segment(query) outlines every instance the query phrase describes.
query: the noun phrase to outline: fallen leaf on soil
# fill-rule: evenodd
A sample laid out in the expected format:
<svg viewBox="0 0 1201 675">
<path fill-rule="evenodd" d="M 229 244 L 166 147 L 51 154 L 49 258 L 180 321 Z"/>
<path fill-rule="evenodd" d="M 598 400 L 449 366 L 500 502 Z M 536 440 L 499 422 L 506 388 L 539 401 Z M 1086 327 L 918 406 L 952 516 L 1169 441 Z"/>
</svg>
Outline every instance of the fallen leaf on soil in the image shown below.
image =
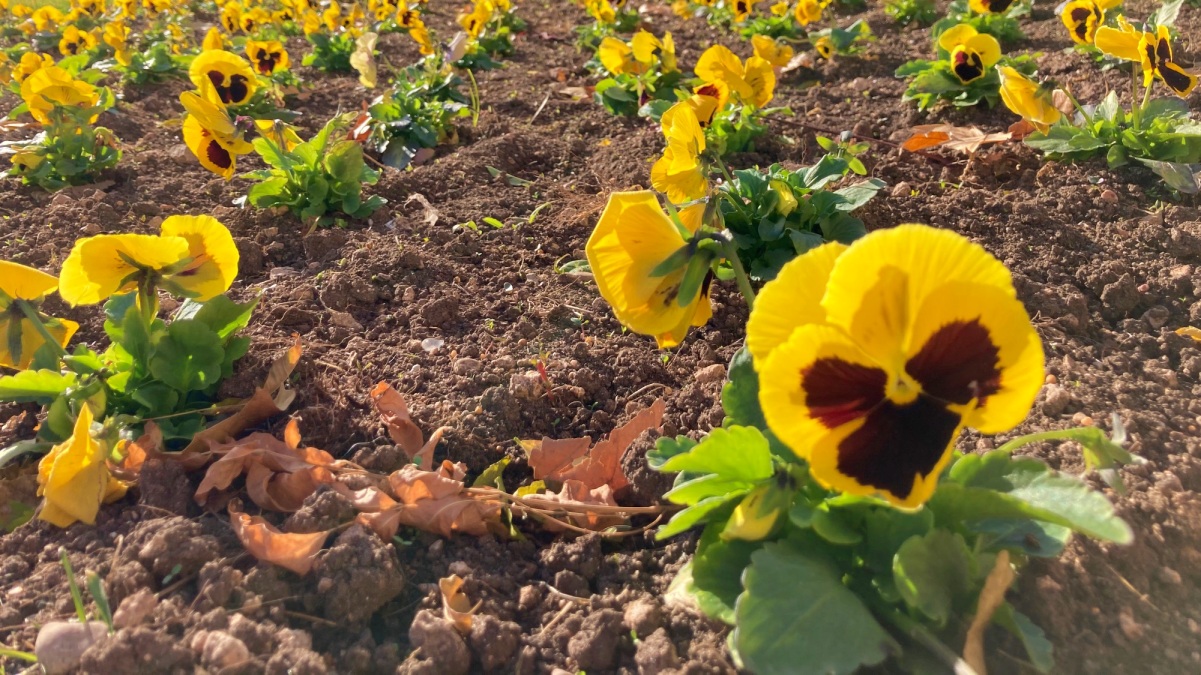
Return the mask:
<svg viewBox="0 0 1201 675">
<path fill-rule="evenodd" d="M 577 101 L 590 98 L 592 94 L 592 88 L 588 87 L 574 86 L 570 86 L 559 89 L 556 94 L 567 97 Z"/>
<path fill-rule="evenodd" d="M 471 633 L 474 614 L 482 604 L 482 600 L 472 606 L 468 598 L 462 591 L 464 580 L 457 575 L 453 575 L 439 580 L 439 587 L 441 591 L 444 617 L 462 634 L 467 635 Z"/>
<path fill-rule="evenodd" d="M 434 207 L 425 196 L 420 193 L 412 193 L 405 201 L 406 206 L 410 203 L 416 201 L 423 207 L 424 220 L 424 224 L 428 227 L 436 225 L 441 216 L 440 212 Z M 375 386 L 378 389 L 380 385 Z"/>
<path fill-rule="evenodd" d="M 249 553 L 259 560 L 279 565 L 303 577 L 310 571 L 317 555 L 322 549 L 326 539 L 332 530 L 313 533 L 283 533 L 259 516 L 251 516 L 240 511 L 241 504 L 235 500 L 229 504 L 228 509 L 235 534 Z"/>
<path fill-rule="evenodd" d="M 1190 337 L 1197 341 L 1201 342 L 1201 329 L 1189 326 L 1180 328 L 1175 331 L 1176 334 L 1181 336 Z"/>
<path fill-rule="evenodd" d="M 284 512 L 297 511 L 318 486 L 332 484 L 335 478 L 329 469 L 335 465 L 333 457 L 324 451 L 316 448 L 299 448 L 300 434 L 295 420 L 290 420 L 285 431 L 285 442 L 267 433 L 256 433 L 231 443 L 212 447 L 212 453 L 220 458 L 210 465 L 195 494 L 196 502 L 205 504 L 211 492 L 228 488 L 238 476 L 245 474 L 248 496 L 261 508 Z"/>
<path fill-rule="evenodd" d="M 388 484 L 396 503 L 376 513 L 361 513 L 358 519 L 386 540 L 390 540 L 402 524 L 448 537 L 455 533 L 482 535 L 489 532 L 489 526 L 501 527 L 501 506 L 497 503 L 474 499 L 466 492 L 463 482 L 464 468 L 446 461 L 435 471 L 428 471 L 411 464 L 389 475 Z"/>
<path fill-rule="evenodd" d="M 997 608 L 1004 602 L 1004 598 L 1015 577 L 1014 571 L 1011 565 L 1008 551 L 1001 550 L 980 594 L 977 604 L 977 611 L 967 633 L 963 653 L 964 659 L 975 671 L 978 675 L 986 675 L 987 671 L 984 656 L 984 634 Z"/>
<path fill-rule="evenodd" d="M 1009 141 L 1013 137 L 1008 132 L 1000 133 L 986 133 L 975 127 L 959 127 L 947 124 L 921 125 L 913 127 L 914 134 L 901 146 L 906 150 L 914 152 L 937 146 L 942 146 L 948 149 L 969 154 L 975 153 L 982 145 Z"/>
<path fill-rule="evenodd" d="M 543 494 L 528 496 L 523 499 L 526 504 L 554 510 L 559 506 L 583 507 L 583 513 L 578 509 L 555 515 L 559 518 L 565 518 L 574 525 L 581 528 L 598 531 L 625 523 L 626 519 L 620 515 L 602 514 L 587 508 L 593 506 L 618 506 L 613 496 L 613 490 L 608 484 L 591 489 L 578 480 L 566 480 L 559 493 L 548 492 Z M 554 519 L 548 518 L 543 521 L 544 528 L 552 533 L 567 529 L 557 524 Z"/>
<path fill-rule="evenodd" d="M 387 383 L 380 382 L 370 392 L 373 401 L 383 420 L 394 443 L 411 458 L 414 463 L 422 467 L 431 467 L 434 450 L 448 427 L 442 427 L 434 431 L 428 441 L 423 440 L 423 434 L 412 420 L 403 396 Z"/>
<path fill-rule="evenodd" d="M 1052 103 L 1062 114 L 1071 117 L 1076 113 L 1076 106 L 1071 97 L 1066 92 L 1061 89 L 1055 89 L 1052 93 Z"/>
<path fill-rule="evenodd" d="M 1013 140 L 1017 141 L 1021 141 L 1031 134 L 1039 131 L 1035 126 L 1026 120 L 1022 119 L 1012 124 L 1007 130 Z"/>
<path fill-rule="evenodd" d="M 282 387 L 295 368 L 303 351 L 299 337 L 294 335 L 294 344 L 274 362 L 262 386 L 231 416 L 197 433 L 182 453 L 186 454 L 207 452 L 211 443 L 226 443 L 246 429 L 274 416 L 285 410 L 295 398 L 295 392 Z"/>
<path fill-rule="evenodd" d="M 623 426 L 616 429 L 605 439 L 598 442 L 589 451 L 590 439 L 586 437 L 575 439 L 556 439 L 544 438 L 540 443 L 525 445 L 529 453 L 529 464 L 533 471 L 535 480 L 547 479 L 558 481 L 578 480 L 589 489 L 608 486 L 615 492 L 630 484 L 621 467 L 621 459 L 630 444 L 646 430 L 660 427 L 665 407 L 663 399 L 657 399 L 651 406 L 643 410 Z"/>
</svg>

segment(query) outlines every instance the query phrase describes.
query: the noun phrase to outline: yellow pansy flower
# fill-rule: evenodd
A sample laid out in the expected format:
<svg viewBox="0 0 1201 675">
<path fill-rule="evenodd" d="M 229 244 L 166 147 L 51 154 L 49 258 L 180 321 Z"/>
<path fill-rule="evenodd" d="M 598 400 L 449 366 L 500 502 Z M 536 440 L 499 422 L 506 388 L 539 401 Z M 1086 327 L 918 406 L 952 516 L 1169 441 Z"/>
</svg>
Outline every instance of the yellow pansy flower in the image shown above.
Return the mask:
<svg viewBox="0 0 1201 675">
<path fill-rule="evenodd" d="M 213 102 L 228 105 L 239 105 L 248 102 L 256 89 L 256 77 L 248 62 L 235 54 L 221 50 L 202 51 L 193 61 L 189 70 L 189 78 L 205 98 Z"/>
<path fill-rule="evenodd" d="M 32 311 L 59 347 L 65 347 L 71 336 L 78 330 L 78 324 L 69 320 L 52 318 L 38 312 L 37 307 L 46 295 L 56 290 L 59 281 L 53 276 L 27 266 L 7 261 L 0 261 L 0 366 L 22 370 L 29 367 L 37 351 L 47 342 L 44 335 L 35 326 L 26 311 Z"/>
<path fill-rule="evenodd" d="M 632 38 L 629 44 L 634 59 L 641 64 L 650 67 L 658 57 L 663 72 L 674 72 L 677 68 L 674 44 L 670 32 L 664 34 L 662 40 L 645 30 L 639 30 Z"/>
<path fill-rule="evenodd" d="M 661 119 L 662 126 L 667 144 L 662 156 L 651 168 L 651 183 L 655 189 L 666 194 L 671 203 L 679 204 L 701 198 L 707 194 L 709 185 L 705 167 L 700 157 L 706 146 L 704 133 L 692 108 L 687 102 L 680 102 L 665 111 Z"/>
<path fill-rule="evenodd" d="M 634 51 L 630 45 L 614 37 L 605 37 L 598 46 L 597 56 L 606 70 L 613 75 L 630 74 L 638 75 L 646 72 L 648 66 L 634 58 Z"/>
<path fill-rule="evenodd" d="M 1000 81 L 1000 95 L 1006 106 L 1043 133 L 1062 118 L 1062 112 L 1054 105 L 1051 90 L 1027 78 L 1014 68 L 1007 66 L 999 66 L 998 70 Z"/>
<path fill-rule="evenodd" d="M 112 295 L 137 289 L 140 283 L 151 283 L 178 295 L 203 302 L 227 290 L 237 273 L 238 253 L 229 231 L 217 220 L 208 216 L 171 216 L 163 221 L 160 235 L 128 234 L 98 235 L 78 240 L 63 265 L 59 280 L 59 294 L 69 305 L 96 304 Z"/>
<path fill-rule="evenodd" d="M 460 14 L 457 18 L 457 22 L 470 37 L 478 37 L 486 25 L 491 20 L 495 6 L 486 0 L 477 0 L 474 5 L 471 12 Z"/>
<path fill-rule="evenodd" d="M 684 101 L 692 110 L 701 128 L 707 128 L 726 105 L 729 94 L 728 87 L 722 82 L 716 81 L 703 84 L 693 90 L 693 95 Z"/>
<path fill-rule="evenodd" d="M 789 13 L 790 7 L 789 3 L 783 0 L 774 4 L 770 8 L 770 13 L 774 16 L 781 17 L 785 16 Z"/>
<path fill-rule="evenodd" d="M 953 72 L 962 83 L 967 84 L 980 78 L 1000 60 L 1001 54 L 1000 45 L 996 38 L 988 34 L 980 33 L 969 24 L 960 24 L 947 30 L 939 36 L 939 47 L 948 52 Z"/>
<path fill-rule="evenodd" d="M 434 54 L 435 51 L 431 35 L 428 29 L 423 23 L 419 24 L 409 29 L 409 35 L 418 45 L 420 54 L 426 56 Z"/>
<path fill-rule="evenodd" d="M 259 41 L 247 40 L 245 47 L 245 53 L 260 75 L 270 75 L 278 70 L 287 70 L 290 65 L 288 54 L 283 44 L 277 40 Z"/>
<path fill-rule="evenodd" d="M 229 180 L 235 173 L 237 156 L 248 153 L 253 149 L 251 144 L 245 140 L 223 105 L 205 99 L 194 92 L 183 92 L 180 99 L 188 113 L 184 120 L 182 131 L 185 144 L 196 157 L 203 167 Z"/>
<path fill-rule="evenodd" d="M 660 348 L 674 347 L 682 341 L 690 327 L 703 325 L 712 317 L 707 284 L 703 284 L 694 298 L 679 298 L 679 290 L 688 265 L 663 275 L 655 275 L 656 268 L 688 244 L 675 224 L 663 211 L 652 191 L 612 193 L 586 246 L 586 254 L 600 293 L 611 306 L 617 319 L 631 330 L 654 337 Z M 694 218 L 684 218 L 681 213 L 681 221 L 700 223 Z M 703 208 L 703 203 L 689 209 Z"/>
<path fill-rule="evenodd" d="M 105 25 L 102 36 L 104 43 L 116 51 L 125 49 L 128 38 L 131 32 L 123 20 L 119 20 L 109 22 Z"/>
<path fill-rule="evenodd" d="M 45 126 L 52 123 L 50 113 L 57 107 L 71 107 L 88 108 L 96 105 L 99 100 L 99 94 L 93 86 L 81 80 L 77 80 L 66 71 L 56 66 L 50 66 L 38 70 L 21 82 L 21 95 L 34 119 Z"/>
<path fill-rule="evenodd" d="M 47 54 L 39 54 L 35 52 L 27 52 L 22 55 L 12 73 L 12 79 L 19 83 L 40 69 L 54 66 L 55 62 L 53 58 Z"/>
<path fill-rule="evenodd" d="M 395 20 L 398 26 L 406 28 L 411 28 L 422 23 L 420 11 L 409 8 L 407 3 L 402 1 L 398 6 L 395 16 Z"/>
<path fill-rule="evenodd" d="M 58 45 L 59 52 L 64 56 L 73 56 L 87 51 L 96 47 L 97 41 L 95 36 L 87 32 L 81 31 L 72 25 L 67 27 L 64 31 Z"/>
<path fill-rule="evenodd" d="M 791 503 L 792 491 L 778 487 L 770 482 L 756 488 L 742 498 L 719 536 L 724 540 L 759 541 L 767 537 L 772 531 L 781 514 L 788 509 Z"/>
<path fill-rule="evenodd" d="M 770 429 L 808 465 L 812 476 L 825 487 L 854 495 L 877 495 L 902 508 L 918 508 L 930 498 L 961 430 L 969 426 L 989 435 L 1009 430 L 1024 420 L 1045 378 L 1042 346 L 1022 303 L 1017 299 L 1008 269 L 982 248 L 955 233 L 917 224 L 872 232 L 848 247 L 832 242 L 792 260 L 759 294 L 747 327 L 747 341 L 760 381 L 760 403 Z"/>
<path fill-rule="evenodd" d="M 1018 0 L 969 0 L 969 6 L 972 11 L 978 14 L 1002 14 L 1009 10 Z"/>
<path fill-rule="evenodd" d="M 695 74 L 706 83 L 720 82 L 744 104 L 756 107 L 762 107 L 772 100 L 776 78 L 770 63 L 757 56 L 750 57 L 745 64 L 729 49 L 721 45 L 714 45 L 703 52 L 696 65 Z"/>
<path fill-rule="evenodd" d="M 30 17 L 36 30 L 40 32 L 51 30 L 64 23 L 65 15 L 59 10 L 51 5 L 45 5 L 34 11 Z"/>
<path fill-rule="evenodd" d="M 616 18 L 616 12 L 611 4 L 606 0 L 586 0 L 585 7 L 587 12 L 598 24 L 610 24 L 615 22 Z"/>
<path fill-rule="evenodd" d="M 38 518 L 59 527 L 66 527 L 78 521 L 94 525 L 100 505 L 123 497 L 127 488 L 125 484 L 113 478 L 107 466 L 108 447 L 91 436 L 93 414 L 89 406 L 84 405 L 76 421 L 72 436 L 52 449 L 38 464 L 38 496 L 45 497 Z"/>
<path fill-rule="evenodd" d="M 754 55 L 768 61 L 773 67 L 782 68 L 790 62 L 794 55 L 794 50 L 790 45 L 782 44 L 768 36 L 756 34 L 751 39 Z"/>
<path fill-rule="evenodd" d="M 24 174 L 34 170 L 45 161 L 45 156 L 35 151 L 26 151 L 17 152 L 11 156 L 10 160 L 14 170 L 18 174 Z"/>
<path fill-rule="evenodd" d="M 277 120 L 262 119 L 253 121 L 260 135 L 266 137 L 289 152 L 303 142 L 294 127 Z"/>
<path fill-rule="evenodd" d="M 807 26 L 810 24 L 821 20 L 823 10 L 828 5 L 831 0 L 799 0 L 793 10 L 794 19 L 802 26 Z"/>
<path fill-rule="evenodd" d="M 1119 17 L 1119 28 L 1102 27 L 1097 30 L 1094 44 L 1102 51 L 1111 56 L 1140 63 L 1144 77 L 1144 86 L 1149 87 L 1157 77 L 1174 93 L 1181 98 L 1187 97 L 1197 83 L 1197 77 L 1186 71 L 1175 62 L 1168 26 L 1158 26 L 1156 33 L 1135 30 L 1124 18 Z"/>
<path fill-rule="evenodd" d="M 226 4 L 221 11 L 219 19 L 222 26 L 228 34 L 232 34 L 241 29 L 241 23 L 242 5 L 232 2 Z"/>
<path fill-rule="evenodd" d="M 1097 29 L 1104 24 L 1106 7 L 1094 0 L 1071 0 L 1062 6 L 1060 13 L 1060 18 L 1067 29 L 1072 40 L 1078 44 L 1088 45 L 1093 43 Z"/>
<path fill-rule="evenodd" d="M 225 45 L 225 41 L 219 29 L 215 26 L 208 28 L 201 45 L 202 51 L 219 50 L 223 50 Z"/>
<path fill-rule="evenodd" d="M 823 35 L 816 39 L 813 43 L 814 48 L 817 54 L 822 58 L 828 60 L 832 60 L 835 50 L 835 46 L 832 38 L 828 35 Z"/>
<path fill-rule="evenodd" d="M 734 15 L 734 20 L 739 23 L 744 22 L 750 15 L 753 11 L 756 0 L 734 0 L 732 8 Z"/>
</svg>

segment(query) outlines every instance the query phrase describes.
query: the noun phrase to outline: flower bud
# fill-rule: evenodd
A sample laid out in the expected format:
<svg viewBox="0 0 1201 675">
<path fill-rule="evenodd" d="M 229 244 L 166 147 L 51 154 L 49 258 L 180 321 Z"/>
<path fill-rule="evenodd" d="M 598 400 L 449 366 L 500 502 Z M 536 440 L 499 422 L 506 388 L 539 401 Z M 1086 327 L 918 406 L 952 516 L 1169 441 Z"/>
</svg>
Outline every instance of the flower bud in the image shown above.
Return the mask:
<svg viewBox="0 0 1201 675">
<path fill-rule="evenodd" d="M 774 481 L 760 486 L 744 497 L 734 511 L 721 534 L 723 540 L 738 539 L 749 541 L 760 541 L 770 534 L 782 512 L 789 507 L 792 491 L 781 489 Z"/>
<path fill-rule="evenodd" d="M 787 217 L 797 207 L 798 202 L 791 188 L 786 182 L 777 179 L 770 181 L 769 185 L 770 189 L 778 195 L 779 201 L 776 210 L 781 216 Z"/>
</svg>

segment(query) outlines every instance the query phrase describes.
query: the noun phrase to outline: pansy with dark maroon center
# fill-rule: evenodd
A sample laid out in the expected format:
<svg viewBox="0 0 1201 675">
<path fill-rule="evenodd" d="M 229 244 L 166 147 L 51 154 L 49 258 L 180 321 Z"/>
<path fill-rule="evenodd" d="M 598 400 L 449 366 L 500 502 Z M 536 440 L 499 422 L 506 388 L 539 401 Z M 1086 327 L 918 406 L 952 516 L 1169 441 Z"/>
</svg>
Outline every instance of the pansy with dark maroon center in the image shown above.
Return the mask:
<svg viewBox="0 0 1201 675">
<path fill-rule="evenodd" d="M 226 84 L 227 75 L 217 70 L 210 70 L 207 75 L 222 103 L 227 104 L 236 104 L 244 102 L 249 96 L 248 78 L 240 74 L 233 74 L 228 76 L 228 84 Z"/>
<path fill-rule="evenodd" d="M 1196 85 L 1197 78 L 1181 68 L 1174 60 L 1170 39 L 1166 30 L 1161 30 L 1154 41 L 1146 41 L 1145 49 L 1153 70 L 1173 92 L 1182 97 L 1187 96 Z"/>
<path fill-rule="evenodd" d="M 1071 2 L 1065 9 L 1065 23 L 1078 43 L 1085 44 L 1092 44 L 1097 27 L 1104 21 L 1104 15 L 1099 7 L 1090 0 Z"/>
<path fill-rule="evenodd" d="M 260 48 L 256 51 L 254 59 L 260 73 L 268 75 L 272 74 L 283 55 L 277 51 L 271 51 L 264 48 Z"/>
<path fill-rule="evenodd" d="M 958 49 L 951 55 L 952 68 L 958 78 L 965 84 L 969 83 L 983 76 L 984 72 L 983 60 L 979 54 L 963 49 Z"/>
<path fill-rule="evenodd" d="M 1009 9 L 1014 4 L 1016 0 L 980 0 L 980 4 L 991 13 L 1003 13 Z"/>
<path fill-rule="evenodd" d="M 864 485 L 907 499 L 913 490 L 915 477 L 931 474 L 959 429 L 962 416 L 950 406 L 982 405 L 1000 387 L 999 349 L 991 340 L 988 330 L 977 321 L 952 322 L 935 332 L 916 355 L 907 360 L 904 371 L 921 387 L 914 397 L 902 396 L 900 402 L 888 396 L 888 374 L 882 369 L 848 362 L 835 358 L 820 358 L 802 372 L 802 388 L 809 413 L 830 430 L 861 419 L 862 424 L 839 442 L 837 468 L 841 473 Z"/>
</svg>

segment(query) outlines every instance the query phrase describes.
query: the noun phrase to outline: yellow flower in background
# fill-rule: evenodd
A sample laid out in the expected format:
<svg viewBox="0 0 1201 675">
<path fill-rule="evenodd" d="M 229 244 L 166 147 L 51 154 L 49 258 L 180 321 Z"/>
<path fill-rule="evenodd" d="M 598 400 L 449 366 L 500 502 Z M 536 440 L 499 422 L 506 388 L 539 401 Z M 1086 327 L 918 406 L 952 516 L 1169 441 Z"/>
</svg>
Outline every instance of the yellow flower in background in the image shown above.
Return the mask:
<svg viewBox="0 0 1201 675">
<path fill-rule="evenodd" d="M 1197 85 L 1197 77 L 1186 71 L 1175 62 L 1168 27 L 1159 25 L 1156 34 L 1134 29 L 1123 17 L 1118 17 L 1119 28 L 1103 27 L 1097 29 L 1094 43 L 1103 53 L 1121 59 L 1140 63 L 1144 77 L 1144 86 L 1149 87 L 1157 77 L 1175 94 L 1182 98 L 1186 97 Z"/>
<path fill-rule="evenodd" d="M 397 8 L 395 16 L 395 21 L 398 26 L 405 28 L 411 28 L 418 25 L 423 25 L 420 12 L 409 7 L 408 4 L 402 1 Z"/>
<path fill-rule="evenodd" d="M 751 39 L 754 55 L 768 61 L 773 67 L 782 68 L 790 62 L 794 55 L 794 51 L 792 47 L 786 44 L 782 44 L 776 40 L 768 36 L 756 34 Z"/>
<path fill-rule="evenodd" d="M 1000 45 L 996 38 L 988 34 L 980 33 L 969 24 L 960 24 L 939 35 L 939 48 L 949 53 L 949 58 L 954 73 L 962 83 L 967 84 L 980 78 L 1000 60 L 1001 54 Z"/>
<path fill-rule="evenodd" d="M 229 180 L 235 173 L 237 156 L 248 153 L 253 149 L 251 143 L 247 142 L 222 104 L 212 102 L 193 92 L 183 92 L 180 99 L 187 112 L 182 128 L 185 144 L 196 157 L 203 167 Z"/>
<path fill-rule="evenodd" d="M 651 168 L 651 183 L 655 189 L 666 194 L 671 203 L 679 204 L 704 197 L 708 192 L 709 184 L 705 167 L 700 157 L 706 146 L 704 133 L 692 108 L 687 102 L 679 102 L 664 112 L 661 122 L 667 145 L 661 158 Z"/>
<path fill-rule="evenodd" d="M 12 72 L 12 79 L 17 82 L 20 83 L 35 72 L 41 69 L 54 66 L 55 62 L 53 58 L 47 54 L 39 54 L 35 52 L 25 52 L 21 57 L 18 63 Z"/>
<path fill-rule="evenodd" d="M 323 24 L 323 20 L 321 15 L 315 12 L 310 11 L 303 15 L 302 24 L 302 30 L 306 36 L 310 36 L 321 31 Z"/>
<path fill-rule="evenodd" d="M 107 465 L 108 447 L 91 436 L 93 417 L 90 407 L 85 404 L 79 414 L 71 438 L 54 447 L 40 462 L 38 469 L 38 496 L 45 497 L 38 518 L 59 527 L 66 527 L 78 521 L 94 525 L 100 505 L 121 498 L 128 487 L 112 477 Z"/>
<path fill-rule="evenodd" d="M 1000 81 L 1000 96 L 1007 107 L 1032 125 L 1041 132 L 1046 133 L 1050 126 L 1061 120 L 1062 112 L 1054 105 L 1051 89 L 1028 79 L 1015 69 L 1008 66 L 999 66 L 998 70 Z"/>
<path fill-rule="evenodd" d="M 137 289 L 139 282 L 151 281 L 175 294 L 203 302 L 227 290 L 236 275 L 239 257 L 231 234 L 219 221 L 208 216 L 172 216 L 163 221 L 160 235 L 130 234 L 114 234 L 98 235 L 78 240 L 64 264 L 59 278 L 59 295 L 71 305 L 96 304 L 112 295 Z"/>
<path fill-rule="evenodd" d="M 104 43 L 116 51 L 120 51 L 126 48 L 128 38 L 131 31 L 122 19 L 110 22 L 105 25 L 102 35 L 102 39 Z"/>
<path fill-rule="evenodd" d="M 409 35 L 418 45 L 420 54 L 427 56 L 435 53 L 434 46 L 431 35 L 428 29 L 423 23 L 418 23 L 420 24 L 409 29 Z"/>
<path fill-rule="evenodd" d="M 601 24 L 610 24 L 615 22 L 616 18 L 616 13 L 612 5 L 606 0 L 586 0 L 585 7 L 587 12 L 597 22 Z"/>
<path fill-rule="evenodd" d="M 222 9 L 219 18 L 220 23 L 227 33 L 231 35 L 239 30 L 241 26 L 241 21 L 242 7 L 239 3 L 229 2 Z"/>
<path fill-rule="evenodd" d="M 260 27 L 271 23 L 271 14 L 261 7 L 256 7 L 248 11 L 244 11 L 239 18 L 239 27 L 245 34 L 250 35 L 257 31 Z"/>
<path fill-rule="evenodd" d="M 810 24 L 821 20 L 823 9 L 833 0 L 799 0 L 793 10 L 794 19 L 802 26 L 807 26 Z"/>
<path fill-rule="evenodd" d="M 496 7 L 488 0 L 476 0 L 472 8 L 472 12 L 460 14 L 457 18 L 457 22 L 470 37 L 478 37 L 492 17 Z"/>
<path fill-rule="evenodd" d="M 14 368 L 22 371 L 29 367 L 36 353 L 47 341 L 35 326 L 18 301 L 23 301 L 29 305 L 49 334 L 60 347 L 65 347 L 71 336 L 78 330 L 78 324 L 68 320 L 51 318 L 37 311 L 37 307 L 46 295 L 56 290 L 59 282 L 55 277 L 33 268 L 9 261 L 0 261 L 0 367 Z"/>
<path fill-rule="evenodd" d="M 1094 42 L 1096 32 L 1105 22 L 1105 14 L 1106 10 L 1121 3 L 1110 1 L 1103 3 L 1092 0 L 1071 0 L 1062 6 L 1060 17 L 1074 43 L 1088 45 Z"/>
<path fill-rule="evenodd" d="M 21 151 L 12 155 L 10 159 L 13 168 L 17 173 L 22 175 L 35 170 L 45 161 L 45 157 L 37 152 L 31 151 Z"/>
<path fill-rule="evenodd" d="M 203 40 L 201 45 L 202 51 L 219 50 L 224 50 L 225 42 L 221 33 L 217 27 L 213 26 L 208 29 Z"/>
<path fill-rule="evenodd" d="M 633 37 L 629 44 L 634 59 L 638 62 L 649 67 L 658 57 L 663 73 L 672 72 L 678 69 L 675 53 L 674 43 L 670 32 L 664 34 L 661 40 L 648 31 L 640 30 Z"/>
<path fill-rule="evenodd" d="M 704 325 L 712 316 L 707 283 L 702 284 L 694 298 L 679 298 L 680 289 L 688 264 L 666 274 L 655 276 L 656 268 L 689 244 L 678 228 L 662 209 L 654 193 L 649 191 L 613 192 L 586 246 L 587 257 L 601 295 L 611 306 L 617 319 L 632 331 L 654 337 L 660 348 L 674 347 L 683 340 L 689 328 Z M 681 213 L 681 222 L 699 224 L 699 219 L 686 217 Z M 689 208 L 703 210 L 705 205 L 699 204 Z"/>
<path fill-rule="evenodd" d="M 64 31 L 58 45 L 59 52 L 64 56 L 73 56 L 90 50 L 96 47 L 97 43 L 96 37 L 89 33 L 78 30 L 75 26 L 68 26 Z"/>
<path fill-rule="evenodd" d="M 774 4 L 770 7 L 770 12 L 773 16 L 782 17 L 788 15 L 791 6 L 785 1 L 781 1 Z"/>
<path fill-rule="evenodd" d="M 733 5 L 734 20 L 739 23 L 744 22 L 750 16 L 753 11 L 756 0 L 734 0 Z"/>
<path fill-rule="evenodd" d="M 760 57 L 754 56 L 750 57 L 745 64 L 729 49 L 721 45 L 714 45 L 707 49 L 698 60 L 695 70 L 696 75 L 706 83 L 720 82 L 745 105 L 756 107 L 764 107 L 773 97 L 776 78 L 770 63 Z"/>
<path fill-rule="evenodd" d="M 189 78 L 205 98 L 215 103 L 221 103 L 225 105 L 239 105 L 248 102 L 256 89 L 256 77 L 249 63 L 236 55 L 226 51 L 203 51 L 193 61 L 189 70 Z"/>
<path fill-rule="evenodd" d="M 831 60 L 835 52 L 835 46 L 832 38 L 828 35 L 824 35 L 816 39 L 813 44 L 815 50 L 820 57 L 827 60 Z"/>
<path fill-rule="evenodd" d="M 321 17 L 327 29 L 332 32 L 336 31 L 342 26 L 342 10 L 340 4 L 336 1 L 330 3 L 330 6 L 321 13 Z"/>
<path fill-rule="evenodd" d="M 647 69 L 647 65 L 634 58 L 634 52 L 630 45 L 614 37 L 605 37 L 598 46 L 597 55 L 602 64 L 608 72 L 614 75 L 629 74 L 639 75 L 645 73 Z"/>
<path fill-rule="evenodd" d="M 21 82 L 21 95 L 28 107 L 32 117 L 41 124 L 48 125 L 52 123 L 50 113 L 57 107 L 71 107 L 88 108 L 96 105 L 99 100 L 99 94 L 93 86 L 81 80 L 77 80 L 66 71 L 56 66 L 51 66 L 37 70 Z M 96 116 L 92 116 L 91 121 L 95 122 Z"/>
<path fill-rule="evenodd" d="M 30 17 L 35 29 L 39 32 L 49 31 L 64 23 L 65 15 L 59 10 L 51 5 L 45 5 L 35 10 Z"/>
<path fill-rule="evenodd" d="M 730 91 L 721 81 L 704 84 L 694 89 L 691 97 L 682 102 L 687 104 L 692 110 L 702 128 L 707 128 L 726 105 Z"/>
<path fill-rule="evenodd" d="M 283 44 L 277 40 L 260 41 L 248 40 L 245 44 L 245 53 L 260 75 L 271 75 L 277 70 L 287 70 L 290 65 L 288 54 Z"/>
<path fill-rule="evenodd" d="M 969 6 L 972 11 L 981 14 L 1002 14 L 1009 10 L 1018 0 L 969 0 Z"/>
<path fill-rule="evenodd" d="M 855 495 L 878 495 L 900 508 L 917 508 L 930 498 L 961 430 L 970 426 L 988 435 L 1007 431 L 1024 420 L 1044 379 L 1042 346 L 1023 305 L 1016 297 L 1009 271 L 984 249 L 953 232 L 917 225 L 904 225 L 871 233 L 848 247 L 832 242 L 792 260 L 760 293 L 748 324 L 747 340 L 760 380 L 760 402 L 770 429 L 809 465 L 812 477 L 828 488 Z"/>
<path fill-rule="evenodd" d="M 260 135 L 266 137 L 289 152 L 303 142 L 294 127 L 277 120 L 262 119 L 253 121 Z"/>
</svg>

